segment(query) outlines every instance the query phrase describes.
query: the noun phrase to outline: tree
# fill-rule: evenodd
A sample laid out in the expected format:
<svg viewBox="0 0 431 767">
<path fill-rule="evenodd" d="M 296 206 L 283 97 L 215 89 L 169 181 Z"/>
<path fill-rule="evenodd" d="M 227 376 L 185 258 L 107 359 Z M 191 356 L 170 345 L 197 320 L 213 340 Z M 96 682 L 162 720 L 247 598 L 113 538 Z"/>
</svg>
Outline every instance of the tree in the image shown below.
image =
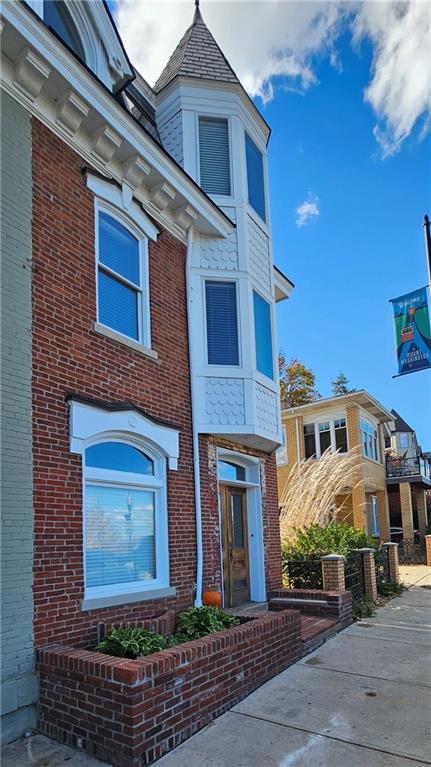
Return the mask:
<svg viewBox="0 0 431 767">
<path fill-rule="evenodd" d="M 340 371 L 337 377 L 331 382 L 332 392 L 333 396 L 338 396 L 350 393 L 355 391 L 355 389 L 348 386 L 349 380 L 344 373 Z"/>
<path fill-rule="evenodd" d="M 317 391 L 315 383 L 315 375 L 312 370 L 307 368 L 300 360 L 294 358 L 287 363 L 284 353 L 279 353 L 279 367 L 281 398 L 285 401 L 288 406 L 293 407 L 315 401 L 321 397 L 320 393 Z"/>
</svg>

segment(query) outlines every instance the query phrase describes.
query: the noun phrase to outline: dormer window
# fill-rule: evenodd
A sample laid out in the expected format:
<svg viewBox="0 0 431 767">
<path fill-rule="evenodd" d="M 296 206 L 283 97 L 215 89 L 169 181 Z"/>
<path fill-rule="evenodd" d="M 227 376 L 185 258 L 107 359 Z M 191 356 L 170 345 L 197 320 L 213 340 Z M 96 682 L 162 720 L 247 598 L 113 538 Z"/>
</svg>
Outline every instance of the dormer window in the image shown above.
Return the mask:
<svg viewBox="0 0 431 767">
<path fill-rule="evenodd" d="M 246 159 L 248 191 L 248 201 L 250 205 L 265 223 L 266 221 L 265 186 L 264 181 L 263 155 L 248 134 L 246 132 L 245 137 Z"/>
<path fill-rule="evenodd" d="M 85 62 L 85 55 L 81 40 L 76 27 L 64 3 L 57 0 L 45 0 L 44 5 L 44 20 L 47 26 L 52 28 L 62 40 L 81 60 Z"/>
<path fill-rule="evenodd" d="M 230 160 L 229 137 L 229 129 L 227 119 L 199 117 L 199 148 L 200 170 L 200 185 L 207 194 L 231 196 Z"/>
</svg>

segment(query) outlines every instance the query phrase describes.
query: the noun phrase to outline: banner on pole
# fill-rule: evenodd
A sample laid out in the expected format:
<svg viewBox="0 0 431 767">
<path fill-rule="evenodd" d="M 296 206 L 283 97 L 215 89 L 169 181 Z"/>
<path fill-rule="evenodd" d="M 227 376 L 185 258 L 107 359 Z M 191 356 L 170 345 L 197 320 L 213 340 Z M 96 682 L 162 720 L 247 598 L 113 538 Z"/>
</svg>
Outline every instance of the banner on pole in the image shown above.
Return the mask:
<svg viewBox="0 0 431 767">
<path fill-rule="evenodd" d="M 403 375 L 431 368 L 431 337 L 426 288 L 421 288 L 391 300 L 394 313 L 394 322 L 398 364 L 398 375 Z"/>
</svg>

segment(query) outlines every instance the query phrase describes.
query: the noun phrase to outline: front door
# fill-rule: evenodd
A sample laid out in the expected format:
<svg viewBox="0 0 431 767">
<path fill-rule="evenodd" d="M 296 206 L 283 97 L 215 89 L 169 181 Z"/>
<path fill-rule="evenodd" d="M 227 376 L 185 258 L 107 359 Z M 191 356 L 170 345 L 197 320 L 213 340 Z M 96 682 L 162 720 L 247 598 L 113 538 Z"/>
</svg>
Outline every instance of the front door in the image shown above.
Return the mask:
<svg viewBox="0 0 431 767">
<path fill-rule="evenodd" d="M 222 530 L 223 569 L 224 581 L 224 607 L 231 607 L 249 601 L 250 597 L 249 582 L 248 543 L 247 522 L 246 489 L 227 485 L 220 485 L 220 495 Z"/>
</svg>

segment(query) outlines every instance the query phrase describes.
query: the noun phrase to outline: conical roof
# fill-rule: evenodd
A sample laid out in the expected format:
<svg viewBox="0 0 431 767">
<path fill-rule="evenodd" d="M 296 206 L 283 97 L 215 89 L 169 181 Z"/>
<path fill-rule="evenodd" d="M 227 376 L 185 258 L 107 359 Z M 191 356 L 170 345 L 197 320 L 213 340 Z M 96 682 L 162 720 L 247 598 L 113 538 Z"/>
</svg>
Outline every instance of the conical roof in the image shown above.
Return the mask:
<svg viewBox="0 0 431 767">
<path fill-rule="evenodd" d="M 186 31 L 154 86 L 154 90 L 157 94 L 176 77 L 180 76 L 235 83 L 239 84 L 239 80 L 203 20 L 198 5 L 191 25 Z"/>
</svg>

